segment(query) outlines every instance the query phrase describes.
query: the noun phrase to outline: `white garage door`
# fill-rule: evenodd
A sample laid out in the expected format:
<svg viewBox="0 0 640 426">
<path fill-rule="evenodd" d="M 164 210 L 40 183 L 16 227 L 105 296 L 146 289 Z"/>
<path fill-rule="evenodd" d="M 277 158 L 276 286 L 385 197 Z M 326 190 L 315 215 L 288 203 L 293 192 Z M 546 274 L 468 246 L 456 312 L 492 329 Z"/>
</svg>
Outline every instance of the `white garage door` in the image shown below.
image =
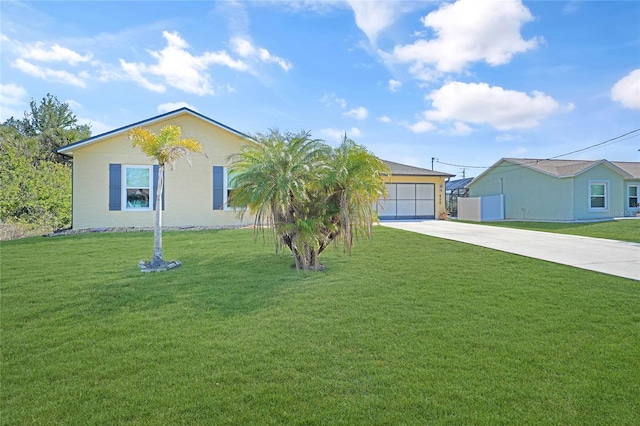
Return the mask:
<svg viewBox="0 0 640 426">
<path fill-rule="evenodd" d="M 396 184 L 386 184 L 388 194 L 388 198 L 379 200 L 378 211 L 380 219 L 435 219 L 435 184 L 419 183 L 398 183 Z"/>
</svg>

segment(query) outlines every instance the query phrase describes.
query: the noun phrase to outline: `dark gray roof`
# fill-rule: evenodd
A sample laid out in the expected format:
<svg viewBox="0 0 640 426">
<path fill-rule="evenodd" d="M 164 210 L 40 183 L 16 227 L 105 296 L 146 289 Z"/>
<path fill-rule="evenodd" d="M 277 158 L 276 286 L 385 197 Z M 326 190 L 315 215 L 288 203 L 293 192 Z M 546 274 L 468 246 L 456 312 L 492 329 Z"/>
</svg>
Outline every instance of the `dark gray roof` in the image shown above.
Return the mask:
<svg viewBox="0 0 640 426">
<path fill-rule="evenodd" d="M 390 168 L 392 175 L 399 176 L 432 176 L 451 177 L 456 176 L 447 173 L 411 166 L 390 161 L 386 160 L 381 160 Z"/>
</svg>

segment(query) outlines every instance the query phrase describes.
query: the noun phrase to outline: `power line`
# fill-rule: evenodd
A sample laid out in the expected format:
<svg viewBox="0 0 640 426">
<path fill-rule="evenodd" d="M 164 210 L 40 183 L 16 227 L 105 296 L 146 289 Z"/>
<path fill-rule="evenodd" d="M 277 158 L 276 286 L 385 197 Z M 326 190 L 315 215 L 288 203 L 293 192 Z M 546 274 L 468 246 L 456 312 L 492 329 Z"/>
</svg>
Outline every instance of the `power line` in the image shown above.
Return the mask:
<svg viewBox="0 0 640 426">
<path fill-rule="evenodd" d="M 640 129 L 636 129 L 634 130 L 624 134 L 607 140 L 587 147 L 564 154 L 549 158 L 550 159 L 554 159 L 565 156 L 584 151 L 612 142 L 632 134 L 640 131 Z M 633 136 L 634 137 L 638 135 Z M 619 142 L 622 140 L 618 141 Z"/>
<path fill-rule="evenodd" d="M 555 159 L 580 152 L 595 148 L 607 144 L 611 144 L 619 142 L 639 136 L 639 135 L 633 133 L 640 132 L 640 128 L 638 128 L 629 132 L 589 146 L 576 150 L 566 153 L 544 159 L 531 161 L 531 165 L 540 161 L 545 161 Z M 434 159 L 437 163 L 449 166 L 463 168 L 469 168 L 486 169 L 492 166 L 479 166 L 465 165 L 455 164 L 439 161 L 438 159 Z M 523 165 L 528 163 L 523 163 L 517 166 Z"/>
</svg>

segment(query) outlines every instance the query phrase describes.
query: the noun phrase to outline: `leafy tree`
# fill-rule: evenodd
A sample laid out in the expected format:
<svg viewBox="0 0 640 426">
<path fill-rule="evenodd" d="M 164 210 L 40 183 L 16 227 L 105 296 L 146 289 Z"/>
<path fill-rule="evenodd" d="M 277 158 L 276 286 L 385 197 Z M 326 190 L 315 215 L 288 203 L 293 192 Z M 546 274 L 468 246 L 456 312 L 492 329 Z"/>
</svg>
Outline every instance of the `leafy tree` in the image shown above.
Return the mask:
<svg viewBox="0 0 640 426">
<path fill-rule="evenodd" d="M 71 111 L 68 104 L 61 102 L 53 95 L 47 94 L 38 105 L 33 98 L 30 103 L 30 110 L 24 113 L 24 117 L 20 120 L 12 117 L 4 122 L 3 124 L 14 129 L 22 136 L 36 142 L 30 145 L 28 155 L 35 160 L 50 160 L 60 162 L 65 162 L 64 157 L 56 153 L 57 148 L 91 137 L 90 125 L 78 125 L 78 119 Z"/>
<path fill-rule="evenodd" d="M 30 228 L 38 228 L 55 229 L 70 226 L 71 222 L 71 168 L 67 165 L 44 160 L 40 161 L 36 167 L 31 159 L 22 152 L 20 143 L 3 143 L 0 147 L 0 180 L 2 184 L 0 192 L 0 222 L 26 225 Z M 3 127 L 1 133 L 3 142 L 7 141 L 7 135 L 13 133 L 12 129 L 7 129 Z M 15 139 L 22 140 L 19 135 Z"/>
<path fill-rule="evenodd" d="M 229 203 L 243 214 L 245 208 L 255 215 L 256 230 L 263 225 L 271 226 L 277 236 L 276 250 L 283 244 L 291 250 L 296 269 L 311 270 L 324 269 L 319 262 L 319 255 L 332 243 L 342 243 L 349 252 L 357 235 L 371 236 L 372 224 L 377 218 L 375 204 L 380 197 L 387 196 L 383 176 L 390 172 L 384 163 L 364 148 L 345 136 L 341 145 L 335 150 L 319 140 L 311 138 L 310 133 L 303 131 L 294 135 L 273 130 L 269 133 L 253 136 L 256 143 L 244 146 L 238 154 L 231 157 L 230 172 L 233 176 L 235 187 Z"/>
<path fill-rule="evenodd" d="M 164 188 L 164 173 L 166 164 L 173 168 L 177 160 L 185 157 L 190 165 L 191 163 L 190 153 L 198 153 L 206 155 L 200 143 L 193 138 L 181 138 L 181 128 L 176 125 L 166 125 L 157 135 L 146 128 L 135 128 L 129 131 L 129 137 L 134 147 L 140 148 L 142 152 L 153 160 L 157 161 L 159 168 L 157 187 L 154 233 L 154 253 L 150 264 L 150 268 L 160 268 L 165 265 L 162 254 L 162 196 Z"/>
</svg>

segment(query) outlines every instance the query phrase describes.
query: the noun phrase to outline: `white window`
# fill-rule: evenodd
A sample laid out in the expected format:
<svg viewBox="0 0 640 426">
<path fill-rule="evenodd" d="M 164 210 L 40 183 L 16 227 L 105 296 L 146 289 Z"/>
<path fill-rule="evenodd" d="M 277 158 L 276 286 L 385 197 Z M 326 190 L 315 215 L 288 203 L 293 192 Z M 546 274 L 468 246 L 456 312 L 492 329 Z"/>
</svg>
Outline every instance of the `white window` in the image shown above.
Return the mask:
<svg viewBox="0 0 640 426">
<path fill-rule="evenodd" d="M 153 166 L 122 166 L 122 205 L 125 210 L 136 210 L 143 211 L 152 210 L 153 204 Z"/>
<path fill-rule="evenodd" d="M 636 185 L 629 185 L 627 189 L 627 201 L 628 199 L 627 206 L 628 208 L 633 209 L 640 210 L 640 184 Z"/>
<path fill-rule="evenodd" d="M 589 211 L 604 211 L 608 209 L 608 182 L 602 181 L 589 181 Z"/>
<path fill-rule="evenodd" d="M 225 167 L 224 182 L 224 204 L 226 209 L 231 209 L 231 206 L 229 205 L 229 201 L 231 197 L 233 190 L 236 188 L 233 173 L 226 168 Z"/>
</svg>

